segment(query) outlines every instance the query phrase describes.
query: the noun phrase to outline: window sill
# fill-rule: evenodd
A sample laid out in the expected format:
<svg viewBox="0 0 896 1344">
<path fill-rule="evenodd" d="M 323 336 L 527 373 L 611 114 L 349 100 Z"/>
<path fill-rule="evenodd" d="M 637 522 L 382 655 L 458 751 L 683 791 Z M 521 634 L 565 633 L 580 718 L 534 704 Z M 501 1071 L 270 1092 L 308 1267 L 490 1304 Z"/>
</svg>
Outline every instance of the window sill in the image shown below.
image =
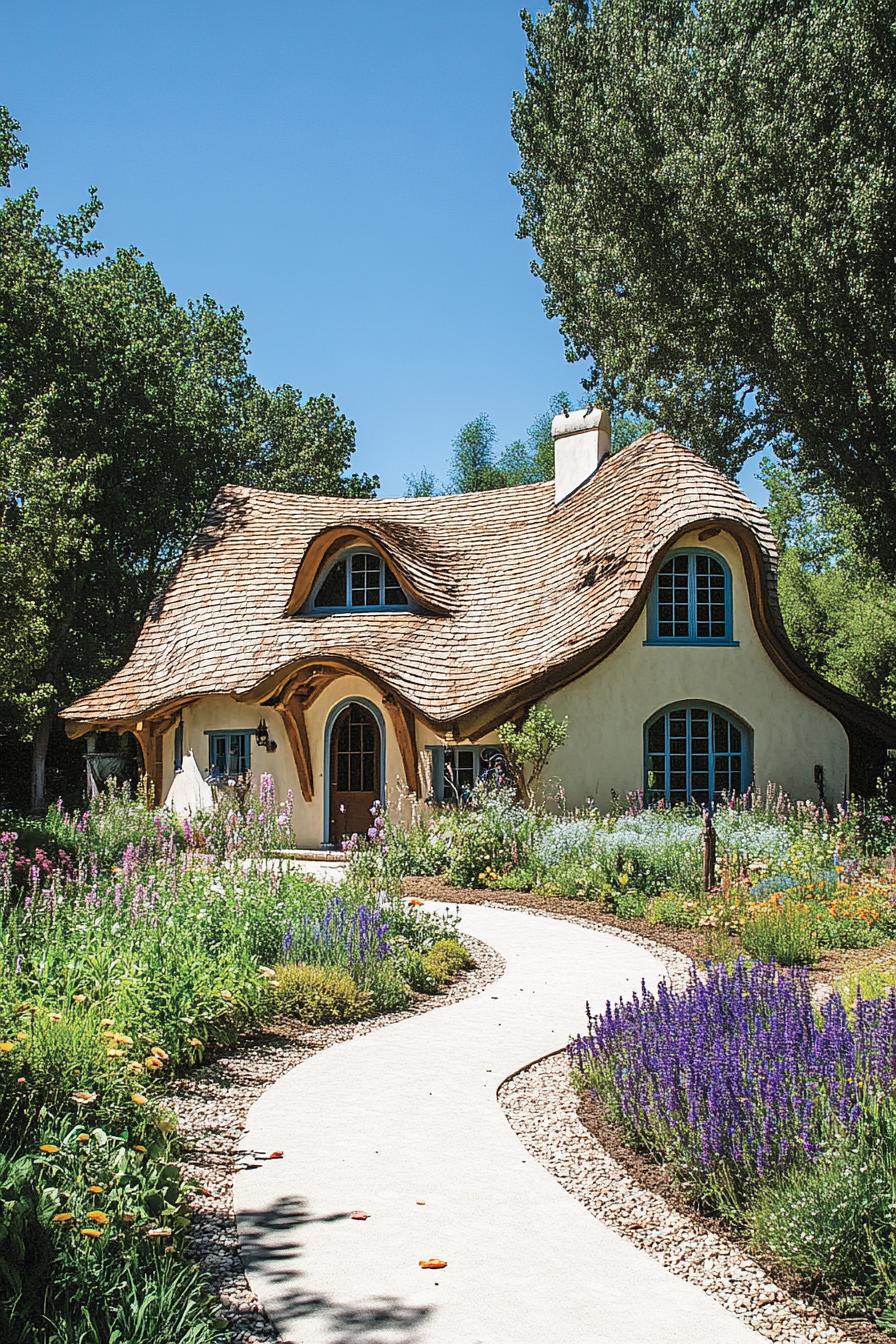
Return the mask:
<svg viewBox="0 0 896 1344">
<path fill-rule="evenodd" d="M 677 639 L 654 639 L 643 640 L 643 647 L 679 648 L 683 647 L 694 648 L 732 648 L 739 647 L 739 641 L 731 639 L 721 640 Z"/>
</svg>

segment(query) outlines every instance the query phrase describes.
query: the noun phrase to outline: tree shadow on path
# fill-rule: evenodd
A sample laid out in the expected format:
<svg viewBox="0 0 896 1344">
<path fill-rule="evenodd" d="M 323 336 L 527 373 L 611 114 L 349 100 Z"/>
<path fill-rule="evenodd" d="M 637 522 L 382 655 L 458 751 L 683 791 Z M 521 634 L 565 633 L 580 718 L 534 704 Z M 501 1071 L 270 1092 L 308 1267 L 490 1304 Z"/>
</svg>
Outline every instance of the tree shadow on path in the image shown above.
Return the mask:
<svg viewBox="0 0 896 1344">
<path fill-rule="evenodd" d="M 304 1199 L 288 1195 L 271 1208 L 241 1211 L 237 1223 L 241 1256 L 247 1275 L 262 1271 L 273 1288 L 273 1300 L 262 1300 L 276 1327 L 286 1320 L 309 1319 L 324 1323 L 329 1344 L 418 1344 L 421 1329 L 431 1311 L 430 1307 L 410 1305 L 393 1296 L 381 1296 L 356 1302 L 338 1301 L 331 1296 L 314 1291 L 296 1272 L 296 1259 L 301 1250 L 301 1228 L 305 1225 L 343 1221 L 350 1215 L 348 1210 L 317 1217 L 308 1214 Z M 301 1344 L 287 1333 L 282 1344 Z"/>
</svg>

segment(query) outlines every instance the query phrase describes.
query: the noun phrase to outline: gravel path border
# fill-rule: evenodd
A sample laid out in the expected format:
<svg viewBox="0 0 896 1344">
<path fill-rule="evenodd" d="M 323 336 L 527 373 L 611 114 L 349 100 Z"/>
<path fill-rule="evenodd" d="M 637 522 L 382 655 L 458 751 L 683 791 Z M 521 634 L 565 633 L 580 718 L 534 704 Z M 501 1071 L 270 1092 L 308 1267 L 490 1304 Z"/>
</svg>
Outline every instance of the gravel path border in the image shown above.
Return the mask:
<svg viewBox="0 0 896 1344">
<path fill-rule="evenodd" d="M 258 1159 L 240 1147 L 248 1111 L 260 1095 L 289 1069 L 332 1045 L 481 992 L 502 975 L 506 963 L 495 950 L 474 938 L 463 936 L 477 965 L 438 995 L 419 997 L 411 1008 L 350 1025 L 309 1028 L 287 1018 L 244 1036 L 231 1053 L 220 1055 L 175 1082 L 164 1099 L 177 1114 L 183 1148 L 178 1164 L 187 1182 L 196 1183 L 188 1196 L 192 1214 L 188 1245 L 217 1296 L 233 1344 L 278 1344 L 281 1338 L 246 1281 L 240 1254 L 232 1200 L 234 1170 Z"/>
<path fill-rule="evenodd" d="M 672 1207 L 662 1195 L 639 1185 L 622 1164 L 609 1154 L 578 1116 L 578 1099 L 570 1084 L 565 1052 L 535 1061 L 503 1081 L 496 1093 L 509 1124 L 529 1153 L 594 1216 L 638 1246 L 673 1273 L 707 1293 L 761 1335 L 784 1344 L 858 1344 L 857 1337 L 836 1326 L 819 1306 L 789 1295 L 741 1245 Z M 629 930 L 608 927 L 608 932 L 650 950 L 667 967 L 667 982 L 676 989 L 686 985 L 694 963 L 687 955 Z M 596 921 L 520 906 L 528 912 L 594 929 Z M 507 907 L 509 903 L 484 900 L 482 904 Z M 863 1338 L 868 1339 L 867 1326 L 859 1327 Z M 871 1326 L 873 1337 L 884 1338 Z"/>
</svg>

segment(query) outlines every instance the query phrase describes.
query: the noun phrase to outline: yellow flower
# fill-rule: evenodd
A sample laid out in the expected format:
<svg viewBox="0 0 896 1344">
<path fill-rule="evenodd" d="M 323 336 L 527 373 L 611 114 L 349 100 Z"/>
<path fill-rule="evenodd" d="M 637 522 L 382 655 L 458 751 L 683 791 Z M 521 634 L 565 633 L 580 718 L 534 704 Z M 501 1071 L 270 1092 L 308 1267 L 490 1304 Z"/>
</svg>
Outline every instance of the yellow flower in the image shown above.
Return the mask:
<svg viewBox="0 0 896 1344">
<path fill-rule="evenodd" d="M 138 1106 L 146 1105 L 146 1097 L 138 1093 L 134 1093 L 130 1095 L 132 1103 Z"/>
<path fill-rule="evenodd" d="M 77 1136 L 77 1143 L 85 1143 L 89 1141 L 90 1136 L 86 1133 L 82 1133 Z"/>
<path fill-rule="evenodd" d="M 48 1144 L 39 1145 L 39 1151 L 48 1154 L 55 1154 L 60 1151 L 58 1146 L 53 1144 Z"/>
<path fill-rule="evenodd" d="M 221 998 L 228 1001 L 232 1000 L 233 996 L 231 992 L 227 990 L 221 990 L 220 993 Z"/>
<path fill-rule="evenodd" d="M 128 1069 L 131 1073 L 138 1074 L 143 1071 L 143 1065 L 136 1061 L 132 1061 L 128 1066 Z"/>
<path fill-rule="evenodd" d="M 11 1052 L 15 1048 L 13 1042 L 8 1041 L 0 1042 L 0 1052 L 7 1053 Z"/>
<path fill-rule="evenodd" d="M 65 1223 L 74 1220 L 74 1214 L 70 1212 L 64 1211 L 53 1216 L 52 1221 L 56 1223 Z"/>
<path fill-rule="evenodd" d="M 201 1048 L 203 1043 L 199 1038 L 192 1037 L 194 1038 L 190 1038 L 188 1043 L 191 1047 L 196 1048 Z"/>
<path fill-rule="evenodd" d="M 97 1194 L 102 1192 L 104 1187 L 98 1184 L 88 1186 L 87 1189 L 92 1193 Z"/>
<path fill-rule="evenodd" d="M 151 1055 L 164 1062 L 169 1059 L 168 1053 L 162 1048 L 158 1046 L 153 1046 L 150 1051 Z"/>
<path fill-rule="evenodd" d="M 91 1222 L 102 1226 L 106 1225 L 109 1221 L 108 1215 L 104 1212 L 97 1210 L 86 1213 L 86 1219 Z"/>
<path fill-rule="evenodd" d="M 143 1061 L 146 1067 L 151 1070 L 157 1070 L 162 1068 L 163 1064 L 161 1060 L 151 1054 Z"/>
<path fill-rule="evenodd" d="M 145 1146 L 141 1144 L 133 1144 L 134 1151 L 141 1153 L 145 1153 L 147 1150 Z"/>
<path fill-rule="evenodd" d="M 114 1026 L 114 1019 L 106 1018 L 101 1020 L 100 1026 L 104 1027 L 110 1027 Z"/>
<path fill-rule="evenodd" d="M 82 993 L 77 993 L 72 996 L 73 1002 L 78 1004 L 82 1003 L 86 1001 L 86 995 Z"/>
<path fill-rule="evenodd" d="M 102 1229 L 93 1227 L 89 1228 L 84 1228 L 80 1229 L 81 1235 L 88 1238 L 95 1239 L 102 1236 Z"/>
<path fill-rule="evenodd" d="M 133 1039 L 126 1035 L 117 1032 L 115 1035 L 116 1044 L 129 1047 L 133 1045 Z"/>
<path fill-rule="evenodd" d="M 110 1048 L 107 1052 L 107 1056 L 110 1058 L 120 1058 L 124 1056 L 124 1051 L 118 1048 Z"/>
<path fill-rule="evenodd" d="M 20 1041 L 27 1041 L 27 1033 L 21 1031 L 16 1034 L 16 1039 Z"/>
</svg>

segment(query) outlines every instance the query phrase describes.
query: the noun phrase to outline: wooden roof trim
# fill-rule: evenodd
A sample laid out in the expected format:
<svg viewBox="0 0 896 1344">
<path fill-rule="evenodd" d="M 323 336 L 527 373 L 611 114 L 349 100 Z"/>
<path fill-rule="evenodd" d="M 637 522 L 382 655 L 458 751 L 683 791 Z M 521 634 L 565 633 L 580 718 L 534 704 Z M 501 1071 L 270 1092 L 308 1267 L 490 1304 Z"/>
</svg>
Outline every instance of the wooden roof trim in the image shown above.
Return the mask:
<svg viewBox="0 0 896 1344">
<path fill-rule="evenodd" d="M 405 592 L 422 611 L 435 616 L 446 616 L 451 613 L 447 604 L 436 601 L 430 593 L 424 591 L 395 547 L 379 536 L 374 528 L 352 524 L 325 527 L 310 540 L 297 570 L 290 595 L 283 612 L 284 616 L 291 616 L 302 610 L 309 599 L 319 576 L 343 551 L 357 545 L 374 550 L 395 574 Z"/>
</svg>

